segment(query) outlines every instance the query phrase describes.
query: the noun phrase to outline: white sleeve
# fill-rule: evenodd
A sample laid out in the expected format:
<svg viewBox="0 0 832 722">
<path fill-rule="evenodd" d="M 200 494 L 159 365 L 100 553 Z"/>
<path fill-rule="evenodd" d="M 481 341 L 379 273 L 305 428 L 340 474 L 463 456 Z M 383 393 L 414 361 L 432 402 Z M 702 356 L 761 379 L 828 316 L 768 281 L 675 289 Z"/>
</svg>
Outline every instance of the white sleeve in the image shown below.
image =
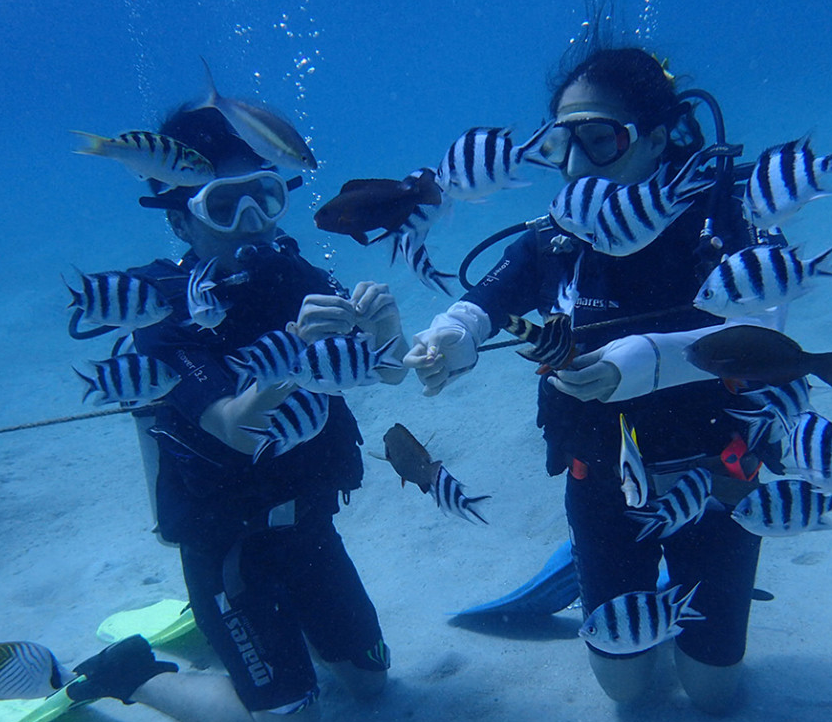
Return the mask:
<svg viewBox="0 0 832 722">
<path fill-rule="evenodd" d="M 427 349 L 433 346 L 441 353 L 441 361 L 447 368 L 452 377 L 470 370 L 476 364 L 478 356 L 477 349 L 490 335 L 491 323 L 487 313 L 477 305 L 470 302 L 460 301 L 451 305 L 446 312 L 435 316 L 429 328 L 414 335 L 414 343 L 421 344 Z"/>
<path fill-rule="evenodd" d="M 602 349 L 602 360 L 612 363 L 619 370 L 621 381 L 607 401 L 613 402 L 626 400 L 651 393 L 658 390 L 709 379 L 715 376 L 698 368 L 686 360 L 684 352 L 687 347 L 700 338 L 730 325 L 748 324 L 771 327 L 781 325 L 782 314 L 765 315 L 751 318 L 733 319 L 723 325 L 706 327 L 683 332 L 657 333 L 625 337 L 611 342 Z"/>
</svg>

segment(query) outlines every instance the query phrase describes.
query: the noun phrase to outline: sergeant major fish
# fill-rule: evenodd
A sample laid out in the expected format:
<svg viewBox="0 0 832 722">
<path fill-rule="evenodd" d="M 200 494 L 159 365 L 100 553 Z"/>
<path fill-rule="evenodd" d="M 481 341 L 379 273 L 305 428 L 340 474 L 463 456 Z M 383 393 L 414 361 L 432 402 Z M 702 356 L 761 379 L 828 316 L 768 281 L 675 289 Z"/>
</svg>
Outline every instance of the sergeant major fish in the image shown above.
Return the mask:
<svg viewBox="0 0 832 722">
<path fill-rule="evenodd" d="M 627 506 L 637 508 L 643 507 L 647 501 L 648 493 L 648 476 L 638 447 L 635 429 L 631 429 L 627 424 L 623 412 L 620 419 L 621 442 L 619 464 L 619 473 L 621 480 L 621 490 L 624 495 Z"/>
<path fill-rule="evenodd" d="M 650 511 L 626 511 L 626 516 L 644 525 L 636 538 L 636 542 L 646 538 L 654 532 L 659 531 L 657 538 L 665 538 L 673 534 L 690 521 L 698 523 L 705 511 L 711 494 L 712 484 L 712 476 L 706 469 L 696 468 L 682 475 L 668 492 L 648 503 Z"/>
<path fill-rule="evenodd" d="M 239 427 L 260 440 L 253 454 L 253 462 L 256 463 L 265 451 L 271 447 L 274 456 L 279 456 L 318 435 L 327 422 L 329 410 L 329 397 L 325 394 L 312 393 L 304 389 L 298 389 L 287 396 L 277 408 L 268 413 L 269 427 L 265 429 L 247 426 Z"/>
<path fill-rule="evenodd" d="M 317 162 L 307 144 L 290 122 L 261 106 L 253 106 L 239 100 L 220 96 L 217 90 L 209 67 L 205 59 L 201 58 L 205 68 L 209 92 L 205 100 L 190 109 L 195 110 L 208 107 L 216 108 L 228 122 L 243 141 L 270 164 L 284 168 L 317 169 Z"/>
<path fill-rule="evenodd" d="M 703 157 L 700 153 L 692 156 L 685 165 L 669 183 L 664 182 L 669 166 L 665 165 L 643 183 L 621 186 L 606 196 L 595 219 L 591 242 L 594 250 L 613 256 L 627 256 L 645 248 L 670 226 L 692 203 L 693 197 L 714 184 L 713 180 L 699 178 L 695 176 Z"/>
<path fill-rule="evenodd" d="M 79 271 L 82 286 L 80 291 L 76 291 L 63 279 L 72 296 L 69 308 L 81 309 L 81 320 L 94 325 L 118 327 L 128 332 L 158 323 L 172 313 L 172 308 L 153 284 L 143 279 L 119 271 L 89 274 L 84 274 Z"/>
<path fill-rule="evenodd" d="M 41 644 L 25 641 L 0 643 L 0 700 L 25 699 L 35 699 L 48 696 L 73 679 L 74 675 L 60 665 L 51 651 Z"/>
<path fill-rule="evenodd" d="M 485 519 L 477 512 L 473 505 L 491 496 L 482 496 L 470 498 L 463 493 L 463 485 L 451 475 L 439 460 L 433 460 L 423 445 L 401 424 L 397 423 L 386 432 L 383 438 L 385 446 L 385 457 L 400 477 L 403 487 L 407 480 L 417 485 L 424 494 L 430 493 L 442 511 L 472 521 L 472 516 L 485 523 Z"/>
<path fill-rule="evenodd" d="M 318 393 L 337 394 L 353 387 L 373 384 L 381 380 L 377 369 L 385 369 L 402 368 L 402 363 L 389 354 L 399 340 L 398 336 L 394 337 L 377 349 L 373 350 L 369 347 L 372 335 L 330 337 L 325 338 L 307 346 L 300 352 L 298 364 L 291 374 L 292 380 L 299 386 Z"/>
<path fill-rule="evenodd" d="M 200 260 L 190 272 L 187 293 L 187 301 L 191 322 L 203 329 L 216 329 L 224 320 L 232 304 L 220 301 L 212 290 L 216 285 L 214 278 L 218 258 L 214 257 L 209 260 Z"/>
<path fill-rule="evenodd" d="M 809 290 L 816 277 L 832 275 L 832 248 L 811 259 L 804 261 L 798 258 L 796 249 L 769 245 L 760 245 L 746 248 L 726 258 L 709 274 L 694 299 L 694 306 L 711 314 L 727 318 L 757 314 L 800 297 Z"/>
<path fill-rule="evenodd" d="M 281 384 L 288 381 L 293 371 L 298 367 L 300 354 L 306 346 L 302 339 L 294 334 L 281 331 L 270 331 L 258 338 L 252 345 L 240 348 L 237 352 L 241 358 L 229 355 L 225 356 L 226 365 L 238 375 L 237 394 L 256 381 L 259 391 L 270 385 Z"/>
<path fill-rule="evenodd" d="M 153 401 L 166 395 L 182 379 L 168 365 L 154 358 L 131 353 L 120 355 L 101 361 L 90 361 L 93 371 L 91 375 L 86 375 L 73 368 L 78 376 L 89 385 L 82 400 L 86 401 L 92 394 L 97 394 L 93 404 L 100 405 L 107 403 L 123 403 L 128 404 Z"/>
<path fill-rule="evenodd" d="M 640 591 L 623 594 L 599 606 L 587 618 L 577 634 L 596 649 L 613 654 L 626 654 L 647 650 L 668 639 L 675 637 L 683 631 L 680 622 L 705 620 L 704 616 L 689 606 L 698 587 L 698 582 L 684 597 L 676 600 L 681 584 L 661 592 Z"/>
<path fill-rule="evenodd" d="M 751 533 L 761 536 L 790 536 L 809 531 L 832 529 L 832 519 L 826 515 L 832 510 L 832 497 L 814 489 L 809 481 L 794 479 L 776 479 L 758 487 L 739 502 L 731 513 L 731 517 L 745 529 Z"/>
<path fill-rule="evenodd" d="M 215 171 L 210 161 L 195 150 L 168 136 L 142 131 L 130 131 L 113 138 L 108 138 L 80 131 L 71 131 L 81 137 L 86 144 L 72 152 L 110 158 L 121 163 L 136 174 L 141 181 L 152 177 L 162 183 L 161 194 L 179 186 L 198 186 L 206 184 L 215 178 Z"/>
<path fill-rule="evenodd" d="M 452 144 L 442 159 L 437 172 L 437 182 L 447 195 L 457 200 L 476 201 L 492 193 L 505 188 L 525 186 L 529 184 L 516 178 L 515 174 L 523 154 L 523 146 L 515 148 L 510 137 L 511 128 L 502 128 L 475 127 L 468 130 Z"/>
<path fill-rule="evenodd" d="M 832 421 L 814 412 L 806 412 L 797 417 L 796 424 L 792 425 L 789 436 L 789 448 L 796 467 L 787 470 L 805 478 L 825 492 L 832 493 Z"/>
<path fill-rule="evenodd" d="M 619 184 L 602 178 L 590 176 L 581 178 L 571 182 L 564 187 L 555 198 L 549 208 L 549 217 L 557 227 L 587 242 L 592 242 L 597 218 L 602 206 L 608 197 L 620 188 Z"/>
<path fill-rule="evenodd" d="M 830 194 L 830 190 L 821 187 L 821 179 L 829 174 L 832 169 L 832 155 L 816 157 L 810 147 L 808 137 L 764 150 L 758 159 L 746 186 L 743 199 L 743 205 L 746 218 L 756 226 L 766 229 L 773 229 L 810 201 Z"/>
</svg>

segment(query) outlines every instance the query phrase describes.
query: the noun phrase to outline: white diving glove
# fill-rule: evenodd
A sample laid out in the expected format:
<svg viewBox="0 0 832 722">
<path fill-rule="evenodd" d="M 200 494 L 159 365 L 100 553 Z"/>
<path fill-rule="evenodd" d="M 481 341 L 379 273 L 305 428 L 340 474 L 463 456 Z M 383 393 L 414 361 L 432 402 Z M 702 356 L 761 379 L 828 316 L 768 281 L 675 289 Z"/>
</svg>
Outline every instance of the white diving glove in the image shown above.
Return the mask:
<svg viewBox="0 0 832 722">
<path fill-rule="evenodd" d="M 557 371 L 547 381 L 558 390 L 584 401 L 597 400 L 604 402 L 622 401 L 651 393 L 657 390 L 708 379 L 716 377 L 688 363 L 684 356 L 684 350 L 697 339 L 718 330 L 721 326 L 711 326 L 689 331 L 662 334 L 658 333 L 629 336 L 615 340 L 592 352 L 576 357 L 569 368 Z"/>
<path fill-rule="evenodd" d="M 413 336 L 413 346 L 403 359 L 404 366 L 416 369 L 417 375 L 424 387 L 424 396 L 433 396 L 437 394 L 456 378 L 472 369 L 478 360 L 477 348 L 489 336 L 491 329 L 490 319 L 483 309 L 470 302 L 461 301 L 455 303 L 445 312 L 436 316 L 428 329 Z"/>
</svg>

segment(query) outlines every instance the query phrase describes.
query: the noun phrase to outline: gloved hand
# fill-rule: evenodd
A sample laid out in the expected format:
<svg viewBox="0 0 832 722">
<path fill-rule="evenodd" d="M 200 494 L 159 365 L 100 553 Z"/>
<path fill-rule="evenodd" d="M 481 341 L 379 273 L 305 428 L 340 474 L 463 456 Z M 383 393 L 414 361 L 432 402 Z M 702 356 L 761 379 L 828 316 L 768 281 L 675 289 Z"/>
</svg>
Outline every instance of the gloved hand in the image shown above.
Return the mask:
<svg viewBox="0 0 832 722">
<path fill-rule="evenodd" d="M 381 284 L 370 281 L 362 281 L 356 285 L 350 301 L 353 305 L 355 316 L 355 324 L 361 331 L 374 335 L 376 340 L 376 346 L 380 346 L 395 336 L 402 336 L 401 322 L 398 308 L 394 297 L 386 284 Z"/>
<path fill-rule="evenodd" d="M 140 635 L 134 635 L 109 646 L 101 652 L 79 664 L 73 671 L 77 674 L 86 676 L 84 680 L 71 682 L 67 688 L 67 695 L 76 702 L 87 701 L 103 697 L 109 697 L 121 700 L 124 704 L 133 704 L 130 698 L 139 687 L 158 674 L 178 671 L 178 666 L 174 663 L 157 661 L 148 642 Z"/>
<path fill-rule="evenodd" d="M 450 307 L 446 313 L 437 315 L 431 324 L 430 328 L 415 335 L 414 344 L 403 360 L 404 366 L 416 369 L 417 375 L 424 386 L 424 396 L 433 396 L 437 394 L 456 378 L 472 369 L 478 360 L 477 348 L 490 333 L 490 321 L 486 313 L 472 302 L 457 302 Z"/>
<path fill-rule="evenodd" d="M 612 363 L 604 359 L 604 347 L 595 351 L 577 356 L 569 367 L 555 372 L 546 380 L 559 391 L 572 396 L 582 401 L 598 400 L 606 402 L 617 388 L 621 380 L 621 374 L 618 368 Z"/>
<path fill-rule="evenodd" d="M 286 324 L 286 331 L 297 335 L 308 344 L 312 344 L 326 337 L 349 334 L 356 324 L 356 312 L 352 302 L 339 296 L 322 294 L 310 294 L 304 298 L 297 321 Z"/>
</svg>

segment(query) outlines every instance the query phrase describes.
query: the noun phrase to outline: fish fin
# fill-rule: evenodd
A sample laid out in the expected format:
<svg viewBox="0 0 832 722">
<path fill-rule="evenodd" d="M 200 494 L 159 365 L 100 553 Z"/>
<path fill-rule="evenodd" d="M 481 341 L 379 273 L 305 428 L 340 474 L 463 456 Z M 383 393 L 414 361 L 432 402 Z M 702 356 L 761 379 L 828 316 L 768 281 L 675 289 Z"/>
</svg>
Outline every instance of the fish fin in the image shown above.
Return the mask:
<svg viewBox="0 0 832 722">
<path fill-rule="evenodd" d="M 85 375 L 73 366 L 72 368 L 79 377 L 89 385 L 89 386 L 86 390 L 82 399 L 82 403 L 86 401 L 91 394 L 99 390 L 96 381 L 92 378 Z"/>
<path fill-rule="evenodd" d="M 471 497 L 465 497 L 461 502 L 462 509 L 476 517 L 480 521 L 485 524 L 489 522 L 479 513 L 473 507 L 474 504 L 492 498 L 491 495 L 481 495 L 483 496 Z M 471 519 L 466 515 L 462 517 L 473 523 L 473 519 Z"/>
<path fill-rule="evenodd" d="M 209 107 L 216 107 L 220 97 L 215 84 L 211 70 L 207 61 L 201 54 L 199 57 L 203 64 L 205 71 L 206 82 L 208 90 L 205 100 L 188 107 L 187 110 L 192 111 Z"/>
<path fill-rule="evenodd" d="M 367 454 L 373 458 L 383 461 L 388 461 L 387 457 L 371 450 L 367 450 Z"/>
<path fill-rule="evenodd" d="M 77 148 L 72 150 L 73 153 L 102 156 L 106 155 L 103 145 L 111 139 L 102 136 L 77 130 L 70 130 L 70 132 L 81 137 L 85 144 Z"/>
<path fill-rule="evenodd" d="M 158 192 L 158 196 L 166 193 L 173 189 L 175 186 L 170 185 L 166 183 L 160 182 L 160 186 Z M 138 179 L 143 181 L 147 180 L 147 176 L 142 176 L 141 174 L 137 174 Z"/>
<path fill-rule="evenodd" d="M 826 275 L 832 275 L 832 248 L 830 248 L 808 261 L 808 266 L 809 274 Z"/>
<path fill-rule="evenodd" d="M 435 206 L 440 206 L 443 200 L 441 187 L 435 182 L 435 174 L 424 172 L 415 182 L 415 187 L 418 192 L 418 204 L 423 204 Z"/>
<path fill-rule="evenodd" d="M 366 241 L 363 245 L 367 246 L 375 244 L 395 235 L 398 231 L 398 228 L 393 230 L 387 230 L 383 233 L 373 238 Z M 361 242 L 359 239 L 354 236 L 352 237 Z M 395 252 L 393 260 L 395 260 Z"/>
<path fill-rule="evenodd" d="M 812 374 L 816 376 L 829 386 L 832 386 L 832 353 L 829 352 L 825 353 L 812 354 L 812 359 L 813 363 L 812 370 Z"/>
<path fill-rule="evenodd" d="M 402 362 L 388 354 L 398 342 L 401 336 L 397 335 L 390 339 L 377 349 L 373 350 L 374 361 L 373 368 L 393 368 L 397 369 L 402 368 Z"/>
<path fill-rule="evenodd" d="M 722 378 L 721 380 L 728 391 L 734 395 L 738 395 L 742 389 L 746 389 L 750 386 L 748 382 L 739 378 Z"/>
<path fill-rule="evenodd" d="M 657 530 L 663 525 L 667 523 L 665 519 L 660 518 L 656 516 L 655 512 L 651 511 L 640 511 L 626 510 L 624 513 L 627 517 L 643 525 L 641 530 L 637 536 L 636 541 L 641 541 Z"/>
<path fill-rule="evenodd" d="M 370 245 L 370 242 L 366 233 L 359 231 L 349 234 L 352 238 L 364 246 Z"/>
</svg>

